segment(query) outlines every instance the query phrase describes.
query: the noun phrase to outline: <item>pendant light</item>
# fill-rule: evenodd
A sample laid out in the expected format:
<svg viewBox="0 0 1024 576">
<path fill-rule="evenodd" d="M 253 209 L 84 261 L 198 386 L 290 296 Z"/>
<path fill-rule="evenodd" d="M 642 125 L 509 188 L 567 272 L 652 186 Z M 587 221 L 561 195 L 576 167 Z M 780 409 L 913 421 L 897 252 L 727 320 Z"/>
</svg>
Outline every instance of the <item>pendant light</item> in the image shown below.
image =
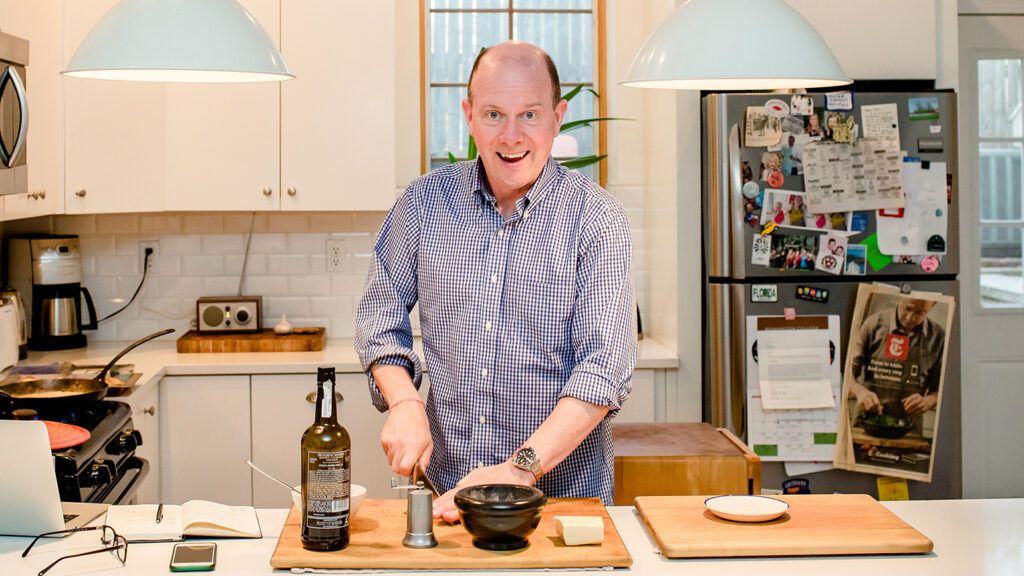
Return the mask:
<svg viewBox="0 0 1024 576">
<path fill-rule="evenodd" d="M 803 17 L 782 0 L 689 0 L 677 8 L 644 43 L 621 84 L 634 87 L 691 90 L 763 90 L 836 86 L 853 82 L 843 72 L 825 41 Z"/>
<path fill-rule="evenodd" d="M 294 77 L 269 35 L 236 0 L 120 0 L 97 23 L 81 43 L 63 74 L 70 76 L 100 79 L 163 82 L 254 82 L 287 80 Z"/>
</svg>

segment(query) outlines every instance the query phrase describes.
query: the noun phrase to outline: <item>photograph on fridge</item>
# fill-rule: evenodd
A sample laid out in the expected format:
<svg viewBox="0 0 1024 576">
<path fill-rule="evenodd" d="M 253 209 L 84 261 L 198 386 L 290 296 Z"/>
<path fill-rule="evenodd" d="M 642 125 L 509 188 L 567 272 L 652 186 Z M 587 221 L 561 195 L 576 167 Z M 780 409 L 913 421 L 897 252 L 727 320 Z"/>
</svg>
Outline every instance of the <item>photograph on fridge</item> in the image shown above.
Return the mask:
<svg viewBox="0 0 1024 576">
<path fill-rule="evenodd" d="M 781 119 L 770 115 L 764 106 L 749 106 L 746 111 L 743 146 L 748 147 L 776 146 L 781 140 Z"/>
<path fill-rule="evenodd" d="M 834 462 L 837 468 L 931 482 L 948 346 L 948 335 L 952 324 L 955 302 L 952 297 L 931 292 L 911 292 L 907 294 L 892 286 L 860 284 L 851 326 L 843 382 L 843 396 L 846 400 L 846 418 L 840 422 Z"/>
<path fill-rule="evenodd" d="M 847 212 L 840 212 L 824 214 L 811 212 L 806 202 L 806 195 L 802 192 L 777 189 L 767 189 L 765 193 L 760 221 L 763 225 L 773 221 L 777 227 L 798 228 L 807 230 L 848 232 L 851 220 L 851 214 Z"/>
</svg>

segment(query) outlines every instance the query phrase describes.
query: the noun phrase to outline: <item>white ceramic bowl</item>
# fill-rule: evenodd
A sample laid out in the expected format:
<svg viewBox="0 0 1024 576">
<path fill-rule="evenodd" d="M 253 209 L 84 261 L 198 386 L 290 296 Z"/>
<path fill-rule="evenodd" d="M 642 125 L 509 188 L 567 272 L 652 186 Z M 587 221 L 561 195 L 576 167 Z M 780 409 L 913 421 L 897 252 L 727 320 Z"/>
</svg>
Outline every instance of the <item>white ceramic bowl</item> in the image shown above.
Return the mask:
<svg viewBox="0 0 1024 576">
<path fill-rule="evenodd" d="M 366 487 L 356 484 L 351 484 L 350 491 L 350 518 L 356 515 L 366 495 Z M 292 500 L 293 504 L 296 508 L 301 510 L 302 506 L 302 501 L 301 494 L 296 492 L 301 492 L 301 486 L 295 486 L 295 491 L 291 491 Z"/>
</svg>

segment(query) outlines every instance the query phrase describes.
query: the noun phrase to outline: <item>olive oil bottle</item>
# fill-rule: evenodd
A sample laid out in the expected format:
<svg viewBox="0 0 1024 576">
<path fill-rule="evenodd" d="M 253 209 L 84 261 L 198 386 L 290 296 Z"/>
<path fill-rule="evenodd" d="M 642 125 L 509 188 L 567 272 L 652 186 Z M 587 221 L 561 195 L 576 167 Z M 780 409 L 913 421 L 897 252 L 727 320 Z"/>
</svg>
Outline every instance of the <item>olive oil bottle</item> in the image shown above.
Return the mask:
<svg viewBox="0 0 1024 576">
<path fill-rule="evenodd" d="M 330 551 L 344 549 L 349 543 L 350 495 L 351 469 L 351 442 L 348 432 L 338 423 L 335 400 L 335 369 L 331 367 L 318 368 L 316 411 L 314 423 L 301 435 L 301 483 L 302 487 L 301 542 L 305 549 L 317 551 Z"/>
</svg>

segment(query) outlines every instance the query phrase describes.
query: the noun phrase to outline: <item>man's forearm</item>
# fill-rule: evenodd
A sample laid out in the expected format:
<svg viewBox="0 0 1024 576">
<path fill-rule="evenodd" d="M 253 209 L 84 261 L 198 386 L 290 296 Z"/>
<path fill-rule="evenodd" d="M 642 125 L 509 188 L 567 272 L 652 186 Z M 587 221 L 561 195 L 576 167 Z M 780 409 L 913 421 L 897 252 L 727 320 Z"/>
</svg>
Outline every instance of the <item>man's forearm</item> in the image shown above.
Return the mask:
<svg viewBox="0 0 1024 576">
<path fill-rule="evenodd" d="M 540 460 L 544 472 L 548 472 L 568 456 L 604 418 L 609 411 L 609 407 L 596 405 L 571 397 L 563 397 L 557 403 L 553 411 L 530 437 L 524 445 L 533 448 Z"/>
<path fill-rule="evenodd" d="M 415 398 L 419 399 L 419 395 L 406 368 L 398 365 L 374 364 L 371 368 L 374 381 L 390 407 L 403 400 L 410 398 Z"/>
</svg>

